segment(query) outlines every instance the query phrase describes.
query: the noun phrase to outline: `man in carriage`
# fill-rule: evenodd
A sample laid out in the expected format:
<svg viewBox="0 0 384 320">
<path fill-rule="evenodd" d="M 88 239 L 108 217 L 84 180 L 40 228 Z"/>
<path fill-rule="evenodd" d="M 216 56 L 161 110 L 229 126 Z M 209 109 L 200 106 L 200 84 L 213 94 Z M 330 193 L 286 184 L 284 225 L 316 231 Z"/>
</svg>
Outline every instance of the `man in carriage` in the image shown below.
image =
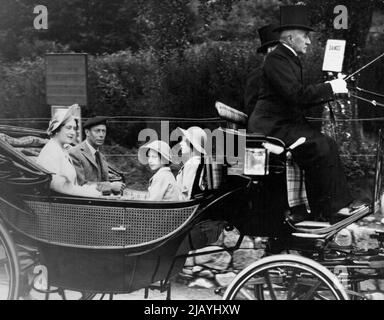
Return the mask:
<svg viewBox="0 0 384 320">
<path fill-rule="evenodd" d="M 314 106 L 333 100 L 336 94 L 348 93 L 345 81 L 341 78 L 323 83 L 304 85 L 303 80 L 301 62 L 299 56 L 306 54 L 308 46 L 312 43 L 308 34 L 314 30 L 310 27 L 307 21 L 306 7 L 301 5 L 281 7 L 280 25 L 276 30 L 280 35 L 280 42 L 275 49 L 267 55 L 262 67 L 258 100 L 248 122 L 248 131 L 260 133 L 279 138 L 287 145 L 292 145 L 299 137 L 305 137 L 307 142 L 293 150 L 293 158 L 305 172 L 305 179 L 309 203 L 314 217 L 321 220 L 338 220 L 350 215 L 362 204 L 352 200 L 348 187 L 336 143 L 333 139 L 321 133 L 308 122 L 304 115 L 305 111 Z"/>
<path fill-rule="evenodd" d="M 86 138 L 83 142 L 72 148 L 69 152 L 74 166 L 76 170 L 78 184 L 83 185 L 89 183 L 97 183 L 97 188 L 101 191 L 120 193 L 125 187 L 124 183 L 118 181 L 110 182 L 109 179 L 109 165 L 104 155 L 100 152 L 100 148 L 104 143 L 107 130 L 107 117 L 97 116 L 87 120 L 83 126 L 85 132 Z"/>
</svg>

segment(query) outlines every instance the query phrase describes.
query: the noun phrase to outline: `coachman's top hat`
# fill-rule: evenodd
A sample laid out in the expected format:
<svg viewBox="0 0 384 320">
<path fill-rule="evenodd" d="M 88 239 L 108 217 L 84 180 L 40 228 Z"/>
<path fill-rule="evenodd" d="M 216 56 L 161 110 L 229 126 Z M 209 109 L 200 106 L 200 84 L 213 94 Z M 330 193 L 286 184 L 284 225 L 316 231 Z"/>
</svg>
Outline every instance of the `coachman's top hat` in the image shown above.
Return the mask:
<svg viewBox="0 0 384 320">
<path fill-rule="evenodd" d="M 279 26 L 273 25 L 267 25 L 258 29 L 259 37 L 260 37 L 261 45 L 257 50 L 258 53 L 266 53 L 267 49 L 269 46 L 273 46 L 279 43 L 279 34 L 273 30 Z"/>
<path fill-rule="evenodd" d="M 307 13 L 307 7 L 303 5 L 291 5 L 285 6 L 280 7 L 280 25 L 274 30 L 279 32 L 286 29 L 300 29 L 308 31 L 314 31 L 314 29 L 309 26 L 308 18 Z"/>
</svg>

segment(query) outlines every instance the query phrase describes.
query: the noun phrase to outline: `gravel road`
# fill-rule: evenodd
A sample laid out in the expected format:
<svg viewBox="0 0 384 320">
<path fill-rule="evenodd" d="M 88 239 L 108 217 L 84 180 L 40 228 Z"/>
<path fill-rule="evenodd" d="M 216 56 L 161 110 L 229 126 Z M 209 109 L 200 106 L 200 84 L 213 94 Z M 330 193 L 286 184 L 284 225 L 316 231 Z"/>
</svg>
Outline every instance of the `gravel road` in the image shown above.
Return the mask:
<svg viewBox="0 0 384 320">
<path fill-rule="evenodd" d="M 179 281 L 173 281 L 171 288 L 171 300 L 220 300 L 223 298 L 219 295 L 214 293 L 214 288 L 209 289 L 199 288 L 189 288 L 186 283 Z M 113 300 L 144 300 L 144 288 L 135 292 L 128 294 L 118 294 L 113 296 Z M 166 300 L 166 292 L 161 293 L 157 290 L 150 290 L 148 300 Z M 76 300 L 80 298 L 80 293 L 66 290 L 65 293 L 67 300 Z M 38 293 L 34 291 L 31 294 L 30 298 L 40 300 L 45 298 L 43 294 Z M 61 296 L 57 294 L 51 294 L 49 300 L 62 300 Z M 94 300 L 99 300 L 102 296 L 99 294 L 95 296 Z M 103 297 L 104 300 L 108 300 L 110 295 L 106 295 L 108 296 Z"/>
</svg>

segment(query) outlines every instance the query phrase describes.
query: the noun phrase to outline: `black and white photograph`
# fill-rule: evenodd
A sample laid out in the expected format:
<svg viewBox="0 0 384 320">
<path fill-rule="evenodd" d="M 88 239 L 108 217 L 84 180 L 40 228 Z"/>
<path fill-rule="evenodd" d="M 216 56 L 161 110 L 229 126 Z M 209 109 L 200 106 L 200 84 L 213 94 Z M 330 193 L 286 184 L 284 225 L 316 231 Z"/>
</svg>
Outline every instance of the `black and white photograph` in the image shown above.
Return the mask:
<svg viewBox="0 0 384 320">
<path fill-rule="evenodd" d="M 234 318 L 245 314 L 249 300 L 384 300 L 384 0 L 0 0 L 0 300 L 128 300 L 141 301 L 132 309 L 146 319 L 224 316 Z"/>
</svg>

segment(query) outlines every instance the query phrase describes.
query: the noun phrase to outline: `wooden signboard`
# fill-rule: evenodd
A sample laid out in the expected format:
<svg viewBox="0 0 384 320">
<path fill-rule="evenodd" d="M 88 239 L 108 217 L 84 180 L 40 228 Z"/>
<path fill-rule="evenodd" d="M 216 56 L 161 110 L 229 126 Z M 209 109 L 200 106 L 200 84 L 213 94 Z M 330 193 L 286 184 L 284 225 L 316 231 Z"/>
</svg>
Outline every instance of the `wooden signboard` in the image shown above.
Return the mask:
<svg viewBox="0 0 384 320">
<path fill-rule="evenodd" d="M 346 41 L 342 40 L 328 39 L 327 41 L 322 70 L 324 71 L 339 72 L 341 72 L 342 71 Z"/>
<path fill-rule="evenodd" d="M 46 99 L 48 105 L 67 106 L 74 104 L 87 105 L 87 54 L 46 54 Z"/>
</svg>

